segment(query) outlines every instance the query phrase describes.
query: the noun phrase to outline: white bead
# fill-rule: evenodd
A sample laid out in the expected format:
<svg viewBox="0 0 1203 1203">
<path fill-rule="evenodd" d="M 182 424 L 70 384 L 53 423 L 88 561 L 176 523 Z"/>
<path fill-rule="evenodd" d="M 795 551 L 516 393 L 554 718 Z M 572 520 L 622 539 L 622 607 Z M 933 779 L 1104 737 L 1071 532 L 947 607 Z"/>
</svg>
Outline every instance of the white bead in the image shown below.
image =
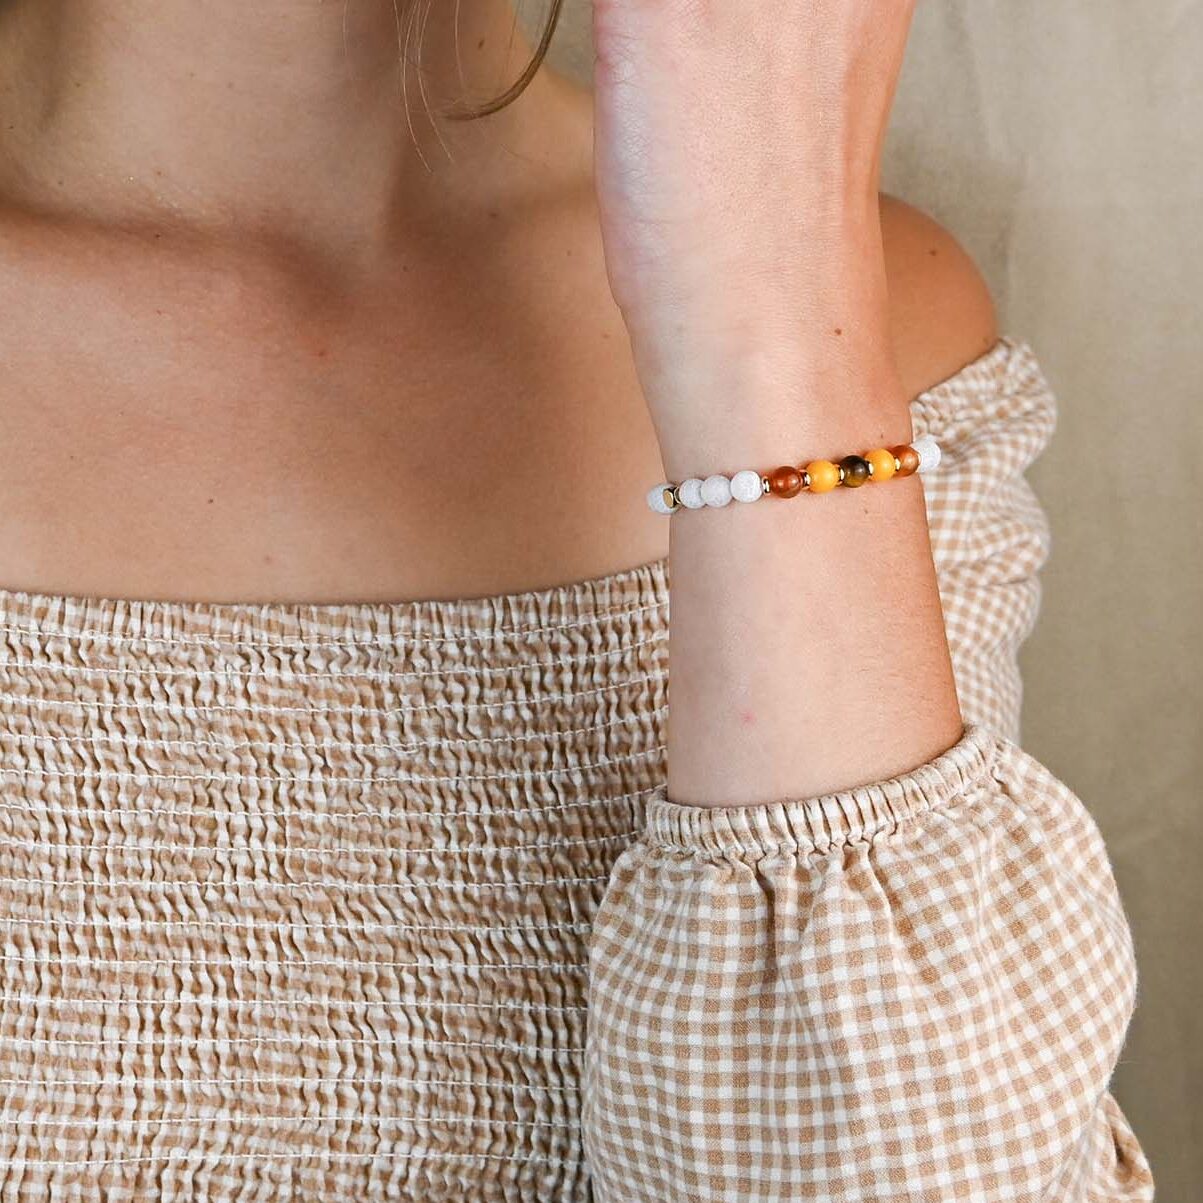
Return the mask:
<svg viewBox="0 0 1203 1203">
<path fill-rule="evenodd" d="M 665 482 L 656 486 L 647 493 L 646 497 L 649 508 L 659 514 L 668 515 L 674 511 L 665 499 L 665 491 L 671 488 L 670 482 Z"/>
<path fill-rule="evenodd" d="M 690 509 L 697 509 L 704 508 L 706 504 L 702 495 L 702 489 L 703 481 L 699 478 L 687 478 L 678 487 L 678 497 L 682 505 Z"/>
<path fill-rule="evenodd" d="M 750 469 L 738 471 L 731 479 L 730 488 L 732 497 L 736 500 L 747 503 L 759 500 L 763 495 L 763 483 L 760 473 Z"/>
<path fill-rule="evenodd" d="M 911 444 L 920 457 L 920 462 L 917 470 L 920 474 L 936 469 L 941 461 L 942 455 L 938 443 L 930 436 L 924 436 Z"/>
<path fill-rule="evenodd" d="M 708 477 L 703 481 L 701 489 L 702 498 L 708 506 L 719 508 L 728 504 L 732 500 L 731 483 L 729 478 L 721 474 L 715 474 Z"/>
</svg>

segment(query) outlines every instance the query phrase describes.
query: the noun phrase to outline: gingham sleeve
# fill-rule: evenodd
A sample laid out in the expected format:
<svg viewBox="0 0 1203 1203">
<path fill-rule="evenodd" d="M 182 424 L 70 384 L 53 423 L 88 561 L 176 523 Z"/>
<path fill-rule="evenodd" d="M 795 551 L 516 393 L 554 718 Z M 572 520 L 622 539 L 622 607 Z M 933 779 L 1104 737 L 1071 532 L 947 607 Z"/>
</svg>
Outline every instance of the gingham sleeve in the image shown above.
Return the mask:
<svg viewBox="0 0 1203 1203">
<path fill-rule="evenodd" d="M 1016 653 L 1039 604 L 1035 573 L 1049 550 L 1045 518 L 1020 474 L 1051 432 L 1051 400 L 1027 349 L 1001 343 L 978 378 L 922 397 L 917 430 L 936 432 L 946 456 L 928 503 L 966 728 L 956 745 L 904 775 L 821 796 L 723 808 L 677 805 L 660 789 L 649 800 L 644 830 L 615 864 L 591 933 L 582 1135 L 597 1203 L 997 1203 L 1148 1203 L 1154 1191 L 1147 1160 L 1108 1087 L 1136 1003 L 1137 977 L 1132 937 L 1100 832 L 1082 800 L 1014 741 L 1020 699 Z"/>
<path fill-rule="evenodd" d="M 1025 474 L 1047 446 L 1057 422 L 1057 400 L 1028 344 L 1002 338 L 993 349 L 951 378 L 920 395 L 911 405 L 915 434 L 935 436 L 943 452 L 940 468 L 923 479 L 932 548 L 961 709 L 965 720 L 985 724 L 1013 740 L 1019 741 L 1022 684 L 1017 654 L 1037 619 L 1041 596 L 1040 573 L 1052 546 L 1048 519 Z"/>
</svg>

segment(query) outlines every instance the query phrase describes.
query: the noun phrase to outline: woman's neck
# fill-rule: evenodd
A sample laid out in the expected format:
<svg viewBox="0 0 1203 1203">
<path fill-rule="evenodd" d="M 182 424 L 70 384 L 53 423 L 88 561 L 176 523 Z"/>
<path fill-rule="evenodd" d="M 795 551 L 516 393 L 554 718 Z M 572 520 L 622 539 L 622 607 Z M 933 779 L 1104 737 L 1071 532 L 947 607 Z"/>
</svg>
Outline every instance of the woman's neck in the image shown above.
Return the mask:
<svg viewBox="0 0 1203 1203">
<path fill-rule="evenodd" d="M 520 101 L 498 115 L 474 122 L 432 122 L 427 113 L 460 96 L 479 101 L 504 89 L 531 53 L 508 0 L 362 0 L 213 0 L 205 4 L 162 4 L 157 0 L 8 0 L 0 17 L 0 191 L 25 207 L 123 222 L 157 218 L 270 231 L 281 237 L 350 239 L 366 247 L 396 235 L 398 223 L 421 224 L 457 205 L 473 210 L 505 201 L 520 180 L 569 153 L 581 158 L 582 138 L 565 153 L 565 124 L 582 131 L 582 94 L 561 78 L 542 71 Z M 422 69 L 414 70 L 420 41 Z"/>
</svg>

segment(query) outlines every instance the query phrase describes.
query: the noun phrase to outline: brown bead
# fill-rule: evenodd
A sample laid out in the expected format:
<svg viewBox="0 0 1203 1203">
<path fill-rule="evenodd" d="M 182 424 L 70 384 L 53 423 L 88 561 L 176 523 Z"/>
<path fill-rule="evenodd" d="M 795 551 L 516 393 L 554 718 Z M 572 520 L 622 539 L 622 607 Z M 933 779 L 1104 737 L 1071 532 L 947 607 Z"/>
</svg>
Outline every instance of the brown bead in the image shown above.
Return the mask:
<svg viewBox="0 0 1203 1203">
<path fill-rule="evenodd" d="M 862 457 L 857 455 L 848 455 L 838 462 L 843 474 L 842 484 L 846 487 L 855 488 L 865 484 L 870 478 L 870 470 L 868 462 Z"/>
<path fill-rule="evenodd" d="M 794 466 L 783 466 L 775 469 L 768 476 L 770 493 L 778 497 L 789 498 L 796 496 L 802 489 L 803 482 L 801 472 Z"/>
<path fill-rule="evenodd" d="M 914 474 L 919 466 L 919 456 L 913 447 L 908 444 L 893 447 L 889 449 L 893 454 L 899 465 L 896 476 L 903 477 Z"/>
</svg>

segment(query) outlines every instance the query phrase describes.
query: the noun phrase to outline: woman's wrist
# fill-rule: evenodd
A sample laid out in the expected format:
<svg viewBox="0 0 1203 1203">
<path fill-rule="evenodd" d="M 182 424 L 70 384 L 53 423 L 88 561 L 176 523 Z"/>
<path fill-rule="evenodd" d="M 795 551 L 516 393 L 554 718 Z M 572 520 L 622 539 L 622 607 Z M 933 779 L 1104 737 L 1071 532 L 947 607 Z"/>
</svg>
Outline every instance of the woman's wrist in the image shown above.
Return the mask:
<svg viewBox="0 0 1203 1203">
<path fill-rule="evenodd" d="M 867 422 L 884 421 L 900 440 L 909 436 L 907 403 L 894 359 L 880 228 L 875 219 L 872 230 L 848 220 L 841 233 L 799 252 L 771 281 L 743 280 L 663 304 L 651 315 L 626 315 L 635 363 L 659 438 L 665 469 L 692 472 L 707 467 L 715 454 L 755 460 L 783 453 L 782 437 L 806 454 L 805 439 L 842 436 L 856 438 Z"/>
<path fill-rule="evenodd" d="M 781 332 L 772 335 L 766 325 L 753 342 L 713 343 L 693 355 L 662 361 L 657 368 L 640 372 L 659 442 L 663 465 L 670 479 L 746 466 L 770 468 L 795 458 L 823 456 L 847 444 L 848 448 L 909 441 L 912 432 L 910 409 L 886 332 L 830 327 L 814 334 Z"/>
<path fill-rule="evenodd" d="M 894 446 L 913 441 L 913 426 L 910 408 L 898 385 L 896 373 L 880 373 L 880 388 L 874 391 L 859 384 L 855 390 L 829 389 L 823 384 L 799 387 L 796 395 L 786 395 L 769 405 L 750 390 L 744 396 L 699 404 L 696 413 L 656 426 L 665 476 L 672 481 L 748 468 L 767 473 L 780 466 L 862 452 L 878 446 Z"/>
</svg>

